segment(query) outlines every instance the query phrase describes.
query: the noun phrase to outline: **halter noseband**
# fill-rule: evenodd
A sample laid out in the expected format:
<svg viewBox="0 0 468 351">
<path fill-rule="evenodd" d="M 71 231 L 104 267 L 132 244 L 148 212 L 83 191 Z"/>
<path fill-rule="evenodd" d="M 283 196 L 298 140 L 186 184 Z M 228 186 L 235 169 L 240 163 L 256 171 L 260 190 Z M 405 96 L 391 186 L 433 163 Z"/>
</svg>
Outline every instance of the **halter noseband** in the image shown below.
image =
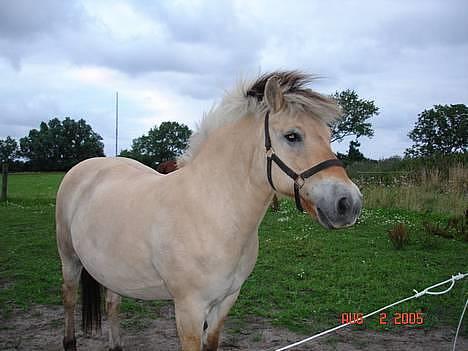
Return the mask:
<svg viewBox="0 0 468 351">
<path fill-rule="evenodd" d="M 264 125 L 265 141 L 265 145 L 267 160 L 267 177 L 270 185 L 276 192 L 276 188 L 273 184 L 271 170 L 273 160 L 283 172 L 293 179 L 294 183 L 294 189 L 295 203 L 297 208 L 300 212 L 304 212 L 300 199 L 299 191 L 304 185 L 306 179 L 319 172 L 327 168 L 334 166 L 344 167 L 343 163 L 337 159 L 332 159 L 326 160 L 310 168 L 299 174 L 294 171 L 283 162 L 275 153 L 271 145 L 271 140 L 269 130 L 269 111 L 267 111 L 265 117 Z"/>
</svg>

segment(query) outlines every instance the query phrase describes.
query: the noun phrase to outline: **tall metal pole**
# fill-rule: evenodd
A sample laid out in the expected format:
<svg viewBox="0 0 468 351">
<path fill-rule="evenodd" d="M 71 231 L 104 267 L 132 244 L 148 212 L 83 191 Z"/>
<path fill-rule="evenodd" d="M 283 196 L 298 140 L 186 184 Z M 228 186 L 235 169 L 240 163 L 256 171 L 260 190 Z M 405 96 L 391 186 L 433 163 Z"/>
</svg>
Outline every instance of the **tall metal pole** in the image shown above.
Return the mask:
<svg viewBox="0 0 468 351">
<path fill-rule="evenodd" d="M 116 92 L 116 114 L 115 121 L 116 119 L 115 130 L 115 156 L 118 156 L 118 92 Z"/>
</svg>

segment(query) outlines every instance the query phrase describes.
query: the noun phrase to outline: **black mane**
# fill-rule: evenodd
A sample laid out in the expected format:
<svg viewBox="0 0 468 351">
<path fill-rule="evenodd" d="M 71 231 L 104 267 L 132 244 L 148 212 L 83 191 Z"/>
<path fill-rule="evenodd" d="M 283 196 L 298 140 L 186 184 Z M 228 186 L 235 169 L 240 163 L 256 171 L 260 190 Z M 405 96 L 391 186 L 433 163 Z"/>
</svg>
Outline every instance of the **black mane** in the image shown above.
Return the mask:
<svg viewBox="0 0 468 351">
<path fill-rule="evenodd" d="M 299 94 L 312 99 L 317 98 L 317 94 L 307 87 L 315 78 L 315 77 L 296 70 L 291 71 L 277 71 L 261 75 L 253 84 L 246 94 L 246 97 L 255 97 L 259 101 L 263 101 L 265 86 L 269 78 L 276 77 L 284 94 L 292 93 Z"/>
</svg>

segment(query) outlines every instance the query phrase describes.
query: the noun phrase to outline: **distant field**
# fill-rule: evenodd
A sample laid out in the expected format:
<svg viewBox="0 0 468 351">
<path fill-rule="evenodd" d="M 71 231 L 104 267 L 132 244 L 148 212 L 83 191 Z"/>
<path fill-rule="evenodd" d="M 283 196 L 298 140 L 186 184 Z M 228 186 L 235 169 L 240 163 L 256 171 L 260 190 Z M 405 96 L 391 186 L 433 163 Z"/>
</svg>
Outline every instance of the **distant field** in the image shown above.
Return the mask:
<svg viewBox="0 0 468 351">
<path fill-rule="evenodd" d="M 461 164 L 456 167 L 450 167 L 445 173 L 437 169 L 426 169 L 422 168 L 417 171 L 407 172 L 356 172 L 357 183 L 362 187 L 367 206 L 374 208 L 401 208 L 424 212 L 441 213 L 456 215 L 463 215 L 468 208 L 467 193 L 468 195 L 468 169 Z"/>
<path fill-rule="evenodd" d="M 468 243 L 427 235 L 421 224 L 425 220 L 444 223 L 449 215 L 417 212 L 393 208 L 381 209 L 365 209 L 358 224 L 348 230 L 326 231 L 304 215 L 298 214 L 290 201 L 282 201 L 280 213 L 268 212 L 260 228 L 260 252 L 256 268 L 242 289 L 239 299 L 229 317 L 242 321 L 248 314 L 266 317 L 276 325 L 281 325 L 297 331 L 310 333 L 337 325 L 342 312 L 368 312 L 413 294 L 413 289 L 421 289 L 448 278 L 455 273 L 468 271 L 467 257 Z M 60 304 L 60 265 L 56 249 L 54 224 L 55 194 L 63 174 L 58 173 L 14 174 L 10 176 L 9 203 L 0 205 L 0 314 L 7 316 L 14 306 L 28 308 L 33 304 Z M 468 278 L 457 284 L 449 294 L 422 298 L 399 306 L 388 312 L 390 316 L 397 312 L 422 312 L 425 319 L 423 327 L 456 326 L 464 302 L 468 295 Z M 391 246 L 386 231 L 397 223 L 405 223 L 409 229 L 410 241 L 404 249 L 397 251 Z M 125 299 L 123 310 L 128 314 L 150 314 L 161 305 L 158 301 L 149 303 Z M 364 324 L 371 328 L 402 328 L 393 325 L 379 326 L 377 317 Z M 464 333 L 468 332 L 466 320 Z"/>
<path fill-rule="evenodd" d="M 32 172 L 30 173 L 14 173 L 9 175 L 8 190 L 8 198 L 12 203 L 37 204 L 55 204 L 55 197 L 60 183 L 65 173 L 38 173 Z"/>
</svg>

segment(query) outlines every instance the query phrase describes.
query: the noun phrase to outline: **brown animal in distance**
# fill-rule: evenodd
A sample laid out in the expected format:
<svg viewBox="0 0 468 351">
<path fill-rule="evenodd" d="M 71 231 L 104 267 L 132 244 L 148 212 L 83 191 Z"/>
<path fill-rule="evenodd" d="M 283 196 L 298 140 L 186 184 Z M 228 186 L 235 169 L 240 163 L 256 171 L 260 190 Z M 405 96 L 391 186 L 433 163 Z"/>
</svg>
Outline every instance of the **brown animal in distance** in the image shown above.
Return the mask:
<svg viewBox="0 0 468 351">
<path fill-rule="evenodd" d="M 177 162 L 174 160 L 170 160 L 159 164 L 156 169 L 156 171 L 162 174 L 167 174 L 177 170 Z"/>
</svg>

